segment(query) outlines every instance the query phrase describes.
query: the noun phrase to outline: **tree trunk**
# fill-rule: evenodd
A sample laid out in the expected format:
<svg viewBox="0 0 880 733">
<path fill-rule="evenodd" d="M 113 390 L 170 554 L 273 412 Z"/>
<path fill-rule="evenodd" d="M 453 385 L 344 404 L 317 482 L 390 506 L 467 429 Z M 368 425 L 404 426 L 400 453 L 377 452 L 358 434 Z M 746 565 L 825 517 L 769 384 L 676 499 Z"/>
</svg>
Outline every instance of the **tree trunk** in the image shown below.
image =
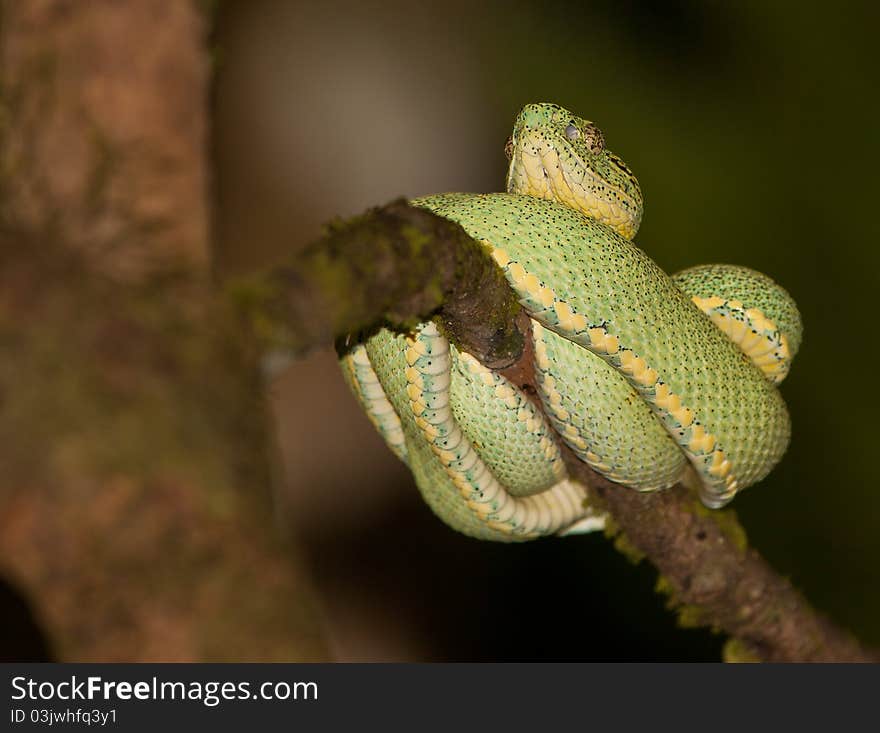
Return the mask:
<svg viewBox="0 0 880 733">
<path fill-rule="evenodd" d="M 272 452 L 256 350 L 230 324 L 229 313 L 217 304 L 210 284 L 208 118 L 210 67 L 202 3 L 161 0 L 97 1 L 36 0 L 3 3 L 0 58 L 2 85 L 2 167 L 0 171 L 0 537 L 0 571 L 27 596 L 50 639 L 53 656 L 63 661 L 160 660 L 312 661 L 326 658 L 309 584 L 292 545 L 274 525 L 270 485 Z"/>
</svg>

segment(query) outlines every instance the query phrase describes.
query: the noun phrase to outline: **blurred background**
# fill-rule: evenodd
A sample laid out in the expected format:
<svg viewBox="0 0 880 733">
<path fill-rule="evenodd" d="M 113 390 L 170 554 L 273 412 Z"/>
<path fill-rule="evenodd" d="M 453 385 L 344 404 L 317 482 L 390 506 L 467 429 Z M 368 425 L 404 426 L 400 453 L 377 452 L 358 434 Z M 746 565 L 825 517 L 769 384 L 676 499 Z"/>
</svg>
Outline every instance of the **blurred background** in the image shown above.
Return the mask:
<svg viewBox="0 0 880 733">
<path fill-rule="evenodd" d="M 880 643 L 880 510 L 876 458 L 878 395 L 872 386 L 880 230 L 875 214 L 880 151 L 877 140 L 878 12 L 876 4 L 809 5 L 794 0 L 706 3 L 698 0 L 554 2 L 359 3 L 335 0 L 310 4 L 261 0 L 221 3 L 215 37 L 217 74 L 215 118 L 220 266 L 225 274 L 264 265 L 319 236 L 322 223 L 398 197 L 445 191 L 493 191 L 504 187 L 503 146 L 516 112 L 527 101 L 554 101 L 594 121 L 639 177 L 647 204 L 638 242 L 669 272 L 702 262 L 742 263 L 767 273 L 791 291 L 801 308 L 806 328 L 804 345 L 782 390 L 794 418 L 792 449 L 772 475 L 733 503 L 755 547 L 821 609 L 869 643 Z M 292 365 L 272 386 L 273 401 L 286 473 L 277 509 L 306 545 L 334 653 L 346 660 L 551 659 L 718 659 L 721 640 L 708 632 L 679 629 L 652 589 L 656 574 L 646 566 L 632 566 L 598 535 L 504 547 L 473 541 L 447 530 L 422 503 L 408 474 L 385 447 L 348 394 L 329 351 Z"/>
</svg>

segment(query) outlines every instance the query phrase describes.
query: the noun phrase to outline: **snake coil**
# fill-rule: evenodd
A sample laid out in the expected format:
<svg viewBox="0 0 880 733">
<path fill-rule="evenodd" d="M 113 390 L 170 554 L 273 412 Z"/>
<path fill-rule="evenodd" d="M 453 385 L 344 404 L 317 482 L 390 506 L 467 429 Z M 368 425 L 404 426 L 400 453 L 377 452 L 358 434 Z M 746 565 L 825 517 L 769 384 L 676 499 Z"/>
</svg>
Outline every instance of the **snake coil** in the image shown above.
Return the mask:
<svg viewBox="0 0 880 733">
<path fill-rule="evenodd" d="M 787 292 L 762 273 L 730 264 L 694 267 L 670 278 L 632 241 L 642 218 L 642 195 L 637 181 L 624 162 L 605 147 L 604 136 L 595 125 L 554 104 L 529 104 L 520 112 L 506 150 L 510 160 L 506 193 L 482 194 L 452 193 L 421 198 L 411 202 L 458 223 L 492 255 L 531 318 L 540 409 L 516 385 L 448 342 L 430 321 L 406 335 L 383 329 L 340 357 L 344 375 L 369 418 L 392 449 L 409 466 L 427 503 L 450 526 L 477 538 L 506 541 L 601 528 L 605 517 L 587 503 L 584 487 L 567 477 L 557 440 L 561 439 L 586 463 L 611 480 L 642 492 L 663 489 L 682 479 L 689 469 L 698 480 L 700 495 L 706 506 L 721 507 L 742 489 L 764 478 L 783 455 L 790 437 L 789 414 L 776 386 L 786 375 L 801 341 L 801 322 L 797 307 Z"/>
</svg>

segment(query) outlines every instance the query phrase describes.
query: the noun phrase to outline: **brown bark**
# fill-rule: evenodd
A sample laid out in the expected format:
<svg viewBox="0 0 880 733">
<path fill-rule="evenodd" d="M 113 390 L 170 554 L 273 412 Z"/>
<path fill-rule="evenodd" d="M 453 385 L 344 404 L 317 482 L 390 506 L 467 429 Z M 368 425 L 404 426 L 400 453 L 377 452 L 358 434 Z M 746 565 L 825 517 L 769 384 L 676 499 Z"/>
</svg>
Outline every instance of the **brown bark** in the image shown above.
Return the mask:
<svg viewBox="0 0 880 733">
<path fill-rule="evenodd" d="M 195 3 L 164 0 L 96 1 L 39 0 L 3 3 L 0 67 L 3 89 L 0 254 L 0 570 L 27 594 L 52 643 L 54 655 L 63 660 L 314 660 L 326 657 L 307 577 L 273 521 L 269 461 L 271 450 L 255 348 L 227 327 L 229 312 L 217 304 L 209 286 L 209 263 L 206 136 L 209 71 L 205 23 Z"/>
<path fill-rule="evenodd" d="M 287 264 L 240 281 L 232 288 L 241 308 L 269 346 L 284 346 L 296 351 L 333 340 L 335 336 L 370 329 L 383 322 L 405 331 L 434 313 L 447 335 L 490 366 L 502 368 L 514 362 L 522 352 L 524 339 L 515 317 L 522 310 L 499 269 L 485 256 L 480 245 L 468 237 L 459 225 L 398 200 L 344 223 L 335 223 L 325 237 L 301 251 Z"/>
<path fill-rule="evenodd" d="M 877 655 L 862 647 L 855 638 L 812 609 L 804 597 L 766 563 L 757 551 L 747 546 L 745 534 L 730 510 L 722 512 L 703 509 L 693 494 L 681 485 L 653 494 L 641 494 L 618 486 L 598 476 L 574 458 L 569 463 L 570 469 L 587 484 L 614 518 L 628 545 L 648 558 L 662 575 L 657 589 L 669 594 L 671 606 L 677 608 L 682 623 L 691 626 L 706 626 L 719 629 L 740 643 L 733 653 L 739 658 L 744 654 L 769 662 L 802 661 L 878 661 Z"/>
<path fill-rule="evenodd" d="M 172 262 L 205 268 L 209 259 L 207 207 L 206 109 L 209 69 L 204 20 L 193 3 L 164 0 L 138 0 L 134 2 L 55 0 L 3 3 L 0 57 L 6 132 L 2 153 L 2 194 L 0 206 L 5 218 L 27 231 L 62 234 L 66 243 L 84 253 L 96 271 L 134 277 Z"/>
</svg>

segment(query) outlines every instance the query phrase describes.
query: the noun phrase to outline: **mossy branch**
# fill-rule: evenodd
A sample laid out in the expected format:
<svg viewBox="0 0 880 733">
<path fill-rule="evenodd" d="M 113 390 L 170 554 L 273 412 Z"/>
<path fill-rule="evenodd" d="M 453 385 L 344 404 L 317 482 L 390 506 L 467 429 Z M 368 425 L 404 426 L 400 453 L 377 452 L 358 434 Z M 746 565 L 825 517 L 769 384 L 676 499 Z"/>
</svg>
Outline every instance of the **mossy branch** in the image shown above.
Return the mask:
<svg viewBox="0 0 880 733">
<path fill-rule="evenodd" d="M 386 323 L 404 329 L 433 316 L 439 320 L 452 340 L 492 368 L 503 368 L 506 375 L 522 387 L 534 386 L 529 339 L 524 339 L 523 315 L 503 276 L 481 246 L 455 224 L 398 200 L 345 223 L 335 224 L 328 233 L 286 264 L 235 285 L 233 289 L 248 318 L 268 342 L 302 350 Z M 702 507 L 693 494 L 681 485 L 664 492 L 643 495 L 605 480 L 572 455 L 566 456 L 570 472 L 587 486 L 592 499 L 607 509 L 613 521 L 616 546 L 631 557 L 648 559 L 659 571 L 658 591 L 666 593 L 683 626 L 706 626 L 731 637 L 724 653 L 729 660 L 802 661 L 876 661 L 880 657 L 815 611 L 798 591 L 748 546 L 745 533 L 732 511 L 710 511 Z"/>
<path fill-rule="evenodd" d="M 297 352 L 384 324 L 406 331 L 429 317 L 436 317 L 446 335 L 493 369 L 508 366 L 519 358 L 525 341 L 515 319 L 521 308 L 500 271 L 459 225 L 419 208 L 411 207 L 402 198 L 345 222 L 332 223 L 324 237 L 274 269 L 231 283 L 229 291 L 266 346 L 287 348 Z"/>
<path fill-rule="evenodd" d="M 708 627 L 726 634 L 731 638 L 725 648 L 725 658 L 737 662 L 745 657 L 763 661 L 878 661 L 878 653 L 863 648 L 855 638 L 815 611 L 790 582 L 771 568 L 758 552 L 748 546 L 746 534 L 732 510 L 706 510 L 690 491 L 681 485 L 653 494 L 642 494 L 624 489 L 595 474 L 576 459 L 568 461 L 571 474 L 589 485 L 591 494 L 609 511 L 626 543 L 650 560 L 660 574 L 656 589 L 668 595 L 670 608 L 677 610 L 680 625 L 687 627 Z"/>
</svg>

